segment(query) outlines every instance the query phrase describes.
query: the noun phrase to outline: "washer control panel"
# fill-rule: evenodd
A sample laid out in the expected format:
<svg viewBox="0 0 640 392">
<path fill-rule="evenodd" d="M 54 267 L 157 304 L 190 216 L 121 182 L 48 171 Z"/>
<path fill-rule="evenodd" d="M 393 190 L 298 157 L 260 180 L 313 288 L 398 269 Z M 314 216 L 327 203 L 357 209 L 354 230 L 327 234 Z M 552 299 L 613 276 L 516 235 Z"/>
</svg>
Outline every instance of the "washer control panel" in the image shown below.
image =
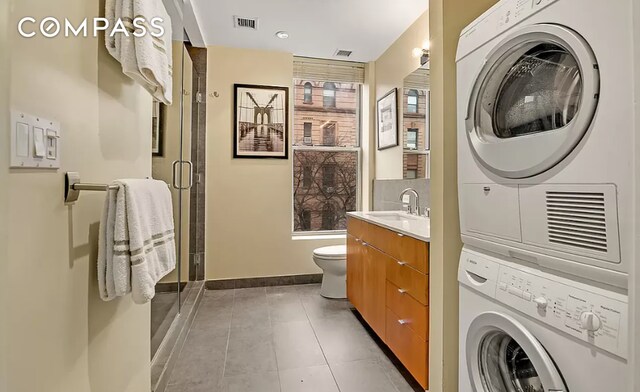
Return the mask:
<svg viewBox="0 0 640 392">
<path fill-rule="evenodd" d="M 501 302 L 529 316 L 552 326 L 588 343 L 627 359 L 627 331 L 628 303 L 626 296 L 544 273 L 536 270 L 516 268 L 500 263 L 495 298 Z"/>
</svg>

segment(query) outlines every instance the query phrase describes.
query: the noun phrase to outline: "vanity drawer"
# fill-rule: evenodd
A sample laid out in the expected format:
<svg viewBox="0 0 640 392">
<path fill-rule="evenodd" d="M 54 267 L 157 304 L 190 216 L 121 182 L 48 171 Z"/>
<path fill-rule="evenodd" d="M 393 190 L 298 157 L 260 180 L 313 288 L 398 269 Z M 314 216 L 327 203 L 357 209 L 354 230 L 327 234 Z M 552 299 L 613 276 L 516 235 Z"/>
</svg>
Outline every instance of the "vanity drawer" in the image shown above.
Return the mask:
<svg viewBox="0 0 640 392">
<path fill-rule="evenodd" d="M 386 343 L 389 347 L 424 389 L 428 389 L 428 365 L 427 361 L 428 355 L 428 342 L 415 333 L 408 325 L 400 322 L 401 318 L 394 314 L 391 310 L 387 309 L 386 326 Z"/>
<path fill-rule="evenodd" d="M 386 307 L 390 310 L 402 320 L 407 322 L 407 326 L 411 329 L 419 336 L 428 341 L 428 307 L 422 304 L 406 293 L 403 293 L 401 289 L 387 280 L 386 285 Z"/>
<path fill-rule="evenodd" d="M 368 223 L 359 219 L 348 216 L 347 219 L 347 232 L 354 237 L 360 239 L 366 239 L 363 237 L 367 237 L 366 233 L 369 225 Z"/>
<path fill-rule="evenodd" d="M 424 305 L 428 305 L 428 276 L 411 267 L 406 263 L 389 258 L 386 264 L 386 278 L 389 281 Z"/>
<path fill-rule="evenodd" d="M 375 247 L 394 258 L 398 260 L 406 263 L 422 273 L 428 273 L 428 244 L 406 235 L 371 224 L 369 235 L 369 242 Z"/>
</svg>

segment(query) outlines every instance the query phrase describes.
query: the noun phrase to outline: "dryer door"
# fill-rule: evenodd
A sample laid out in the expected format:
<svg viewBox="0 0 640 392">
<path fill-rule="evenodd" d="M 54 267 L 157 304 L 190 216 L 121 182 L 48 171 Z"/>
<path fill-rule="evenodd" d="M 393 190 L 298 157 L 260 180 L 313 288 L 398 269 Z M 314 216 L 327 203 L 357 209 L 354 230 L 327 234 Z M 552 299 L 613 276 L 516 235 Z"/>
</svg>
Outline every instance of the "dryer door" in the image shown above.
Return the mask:
<svg viewBox="0 0 640 392">
<path fill-rule="evenodd" d="M 467 362 L 471 382 L 474 392 L 546 392 L 567 391 L 562 377 L 551 358 L 538 340 L 517 321 L 508 316 L 493 312 L 488 312 L 480 315 L 473 321 L 469 329 L 466 342 Z"/>
<path fill-rule="evenodd" d="M 504 178 L 522 178 L 534 176 L 555 166 L 573 150 L 587 131 L 593 119 L 597 105 L 600 87 L 598 66 L 594 54 L 585 40 L 575 32 L 565 27 L 548 24 L 527 26 L 515 32 L 498 45 L 488 56 L 472 90 L 466 120 L 466 125 L 469 143 L 477 158 L 488 170 Z"/>
</svg>

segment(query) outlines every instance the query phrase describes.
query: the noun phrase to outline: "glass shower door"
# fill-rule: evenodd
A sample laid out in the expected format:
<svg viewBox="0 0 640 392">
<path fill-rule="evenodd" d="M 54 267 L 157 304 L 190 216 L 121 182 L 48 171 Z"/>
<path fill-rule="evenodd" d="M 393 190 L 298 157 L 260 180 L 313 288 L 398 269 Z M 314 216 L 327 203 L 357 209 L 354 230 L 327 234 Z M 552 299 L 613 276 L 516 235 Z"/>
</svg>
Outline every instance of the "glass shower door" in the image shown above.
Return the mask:
<svg viewBox="0 0 640 392">
<path fill-rule="evenodd" d="M 151 303 L 151 358 L 153 358 L 180 312 L 181 292 L 186 286 L 188 277 L 189 213 L 189 190 L 191 183 L 191 167 L 185 160 L 184 152 L 190 149 L 191 107 L 191 64 L 183 42 L 173 40 L 173 104 L 169 106 L 154 102 L 154 120 L 152 174 L 154 179 L 165 181 L 171 189 L 173 205 L 176 246 L 176 269 L 163 278 L 156 286 L 156 294 Z"/>
</svg>

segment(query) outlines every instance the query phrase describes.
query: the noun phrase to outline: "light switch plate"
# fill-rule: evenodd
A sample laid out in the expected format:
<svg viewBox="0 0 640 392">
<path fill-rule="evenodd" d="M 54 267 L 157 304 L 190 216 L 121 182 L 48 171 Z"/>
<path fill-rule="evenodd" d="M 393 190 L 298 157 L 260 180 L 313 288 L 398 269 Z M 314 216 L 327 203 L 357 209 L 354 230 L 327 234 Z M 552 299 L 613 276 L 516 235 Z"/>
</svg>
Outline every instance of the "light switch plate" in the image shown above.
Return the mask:
<svg viewBox="0 0 640 392">
<path fill-rule="evenodd" d="M 11 145 L 10 168 L 31 168 L 53 170 L 60 168 L 60 164 L 61 132 L 60 125 L 57 121 L 47 119 L 14 109 L 11 112 Z M 38 130 L 36 136 L 34 129 Z"/>
</svg>

